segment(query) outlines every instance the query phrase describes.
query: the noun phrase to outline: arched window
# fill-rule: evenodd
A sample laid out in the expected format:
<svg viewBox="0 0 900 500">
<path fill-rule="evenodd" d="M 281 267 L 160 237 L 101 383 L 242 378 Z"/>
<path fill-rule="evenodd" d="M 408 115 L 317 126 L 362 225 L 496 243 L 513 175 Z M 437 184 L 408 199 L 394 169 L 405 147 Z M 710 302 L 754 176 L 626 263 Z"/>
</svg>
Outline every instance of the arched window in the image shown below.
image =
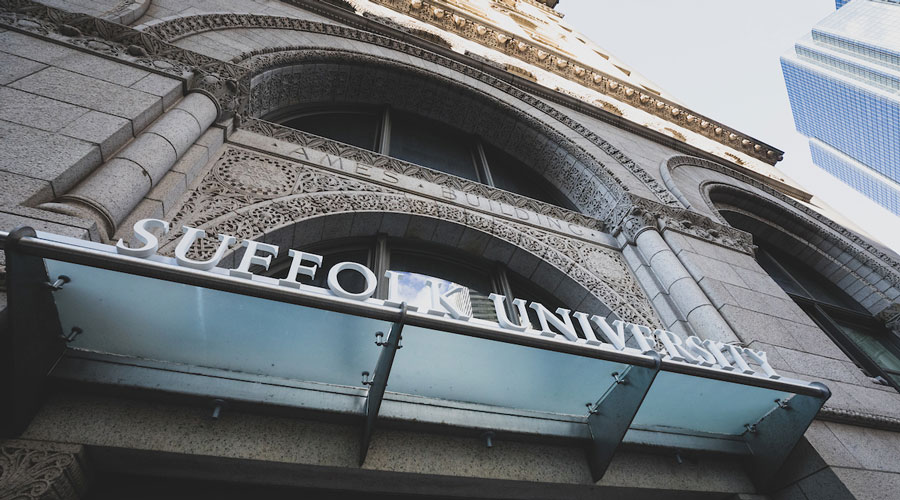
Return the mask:
<svg viewBox="0 0 900 500">
<path fill-rule="evenodd" d="M 424 305 L 425 279 L 437 277 L 439 289 L 455 283 L 467 288 L 467 297 L 460 305 L 470 309 L 473 317 L 493 322 L 497 320 L 494 304 L 489 298 L 490 293 L 498 293 L 507 297 L 505 312 L 510 319 L 518 317 L 512 305 L 512 298 L 518 298 L 541 303 L 552 312 L 564 305 L 552 295 L 501 264 L 455 251 L 443 246 L 422 242 L 391 238 L 381 235 L 374 237 L 338 240 L 306 247 L 302 250 L 323 256 L 323 262 L 314 280 L 302 275 L 298 280 L 302 283 L 325 288 L 327 273 L 335 264 L 346 261 L 355 262 L 365 265 L 382 277 L 389 270 L 402 274 L 399 281 L 401 297 L 414 304 Z M 365 287 L 362 277 L 356 273 L 342 273 L 337 276 L 342 287 L 351 292 L 361 292 Z M 266 274 L 273 276 L 284 276 L 290 263 L 290 259 L 283 259 L 272 264 Z M 381 278 L 375 293 L 376 297 L 387 298 L 387 280 Z M 529 320 L 532 325 L 539 325 L 536 313 L 529 309 Z"/>
<path fill-rule="evenodd" d="M 573 210 L 575 206 L 550 183 L 521 161 L 477 136 L 454 128 L 439 122 L 401 111 L 363 106 L 311 107 L 267 117 L 267 119 L 300 130 L 387 155 L 453 175 Z"/>
<path fill-rule="evenodd" d="M 757 246 L 757 262 L 833 341 L 871 377 L 879 377 L 885 383 L 900 391 L 900 341 L 862 306 L 842 289 L 813 269 L 807 264 L 783 251 L 765 239 L 754 233 L 754 241 Z M 731 225 L 745 230 L 753 225 L 744 214 L 723 210 L 722 214 Z"/>
</svg>

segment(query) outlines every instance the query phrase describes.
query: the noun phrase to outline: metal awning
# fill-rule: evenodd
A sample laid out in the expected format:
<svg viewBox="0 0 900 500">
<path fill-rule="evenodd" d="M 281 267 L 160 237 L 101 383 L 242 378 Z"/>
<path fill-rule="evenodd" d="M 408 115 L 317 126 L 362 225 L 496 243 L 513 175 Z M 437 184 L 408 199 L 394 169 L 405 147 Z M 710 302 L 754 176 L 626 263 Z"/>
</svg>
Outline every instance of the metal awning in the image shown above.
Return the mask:
<svg viewBox="0 0 900 500">
<path fill-rule="evenodd" d="M 251 380 L 261 376 L 363 390 L 365 402 L 358 410 L 364 419 L 360 462 L 364 461 L 386 394 L 421 401 L 455 402 L 491 408 L 494 414 L 558 415 L 586 429 L 594 478 L 601 478 L 627 432 L 634 443 L 657 433 L 692 441 L 694 449 L 740 449 L 747 456 L 754 480 L 764 485 L 780 467 L 831 392 L 823 384 L 742 374 L 660 359 L 659 354 L 595 349 L 548 337 L 515 335 L 485 322 L 465 322 L 384 305 L 378 301 L 358 301 L 277 286 L 273 281 L 233 278 L 222 270 L 200 271 L 174 266 L 167 257 L 134 258 L 116 254 L 112 247 L 36 233 L 26 227 L 0 236 L 6 254 L 9 326 L 2 336 L 4 370 L 0 386 L 13 411 L 4 416 L 3 434 L 22 432 L 39 404 L 39 388 L 50 371 L 55 376 L 87 381 L 93 377 L 76 363 L 57 364 L 64 353 L 86 353 L 142 361 L 146 368 L 162 362 L 190 368 L 183 371 L 221 370 L 231 378 Z M 153 382 L 155 391 L 179 391 L 163 378 Z M 223 396 L 211 385 L 196 390 L 211 398 Z M 127 378 L 107 377 L 105 383 L 114 384 Z M 279 399 L 267 392 L 268 402 Z"/>
</svg>

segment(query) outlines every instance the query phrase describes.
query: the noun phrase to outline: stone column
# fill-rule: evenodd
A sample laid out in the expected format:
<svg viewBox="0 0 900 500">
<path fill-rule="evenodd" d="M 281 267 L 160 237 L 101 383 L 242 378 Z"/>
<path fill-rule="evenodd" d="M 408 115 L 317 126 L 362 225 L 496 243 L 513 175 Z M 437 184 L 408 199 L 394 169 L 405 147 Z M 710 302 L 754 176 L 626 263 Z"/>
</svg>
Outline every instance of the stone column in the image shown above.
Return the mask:
<svg viewBox="0 0 900 500">
<path fill-rule="evenodd" d="M 655 216 L 640 209 L 635 209 L 622 222 L 622 232 L 628 242 L 635 245 L 645 262 L 657 279 L 662 289 L 681 312 L 695 333 L 701 338 L 725 342 L 732 342 L 740 340 L 660 234 Z"/>
<path fill-rule="evenodd" d="M 84 448 L 80 445 L 39 441 L 9 440 L 0 442 L 0 499 L 37 500 L 76 500 L 82 498 L 87 489 L 87 474 Z"/>
<path fill-rule="evenodd" d="M 45 209 L 96 221 L 99 227 L 105 230 L 104 238 L 111 238 L 118 226 L 186 151 L 210 126 L 218 116 L 218 108 L 212 99 L 199 91 L 187 95 L 111 159 L 99 167 L 73 189 L 53 202 L 39 206 Z"/>
</svg>

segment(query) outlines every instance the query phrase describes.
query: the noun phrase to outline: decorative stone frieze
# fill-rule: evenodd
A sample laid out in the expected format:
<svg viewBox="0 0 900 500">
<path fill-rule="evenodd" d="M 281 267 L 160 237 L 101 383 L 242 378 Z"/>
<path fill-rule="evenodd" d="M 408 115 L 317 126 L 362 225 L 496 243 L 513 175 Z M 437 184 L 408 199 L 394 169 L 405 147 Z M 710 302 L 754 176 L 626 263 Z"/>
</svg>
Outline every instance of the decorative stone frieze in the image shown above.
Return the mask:
<svg viewBox="0 0 900 500">
<path fill-rule="evenodd" d="M 219 105 L 220 117 L 243 113 L 249 91 L 249 76 L 246 70 L 238 66 L 171 45 L 150 33 L 142 32 L 108 20 L 75 13 L 71 13 L 28 0 L 0 0 L 0 25 L 14 30 L 28 32 L 104 56 L 179 78 L 187 82 L 189 90 L 205 92 Z"/>
<path fill-rule="evenodd" d="M 658 229 L 658 224 L 656 215 L 650 212 L 645 211 L 639 207 L 634 207 L 628 215 L 623 220 L 620 226 L 621 232 L 629 243 L 635 244 L 639 234 L 646 230 L 653 230 Z"/>
<path fill-rule="evenodd" d="M 68 444 L 18 440 L 0 441 L 0 499 L 5 500 L 79 500 L 87 490 L 87 479 L 83 446 Z"/>
<path fill-rule="evenodd" d="M 395 158 L 337 142 L 287 127 L 256 119 L 248 119 L 240 128 L 332 155 L 389 170 L 393 172 L 450 188 L 466 193 L 470 193 L 515 207 L 526 209 L 536 213 L 589 228 L 604 230 L 603 221 L 546 203 L 424 167 Z"/>
<path fill-rule="evenodd" d="M 623 319 L 656 326 L 660 324 L 644 293 L 630 273 L 621 254 L 603 247 L 509 220 L 491 216 L 448 203 L 441 202 L 301 164 L 229 146 L 200 184 L 190 194 L 172 219 L 172 226 L 178 228 L 184 225 L 202 228 L 209 234 L 225 233 L 246 239 L 260 238 L 279 229 L 314 217 L 357 212 L 385 212 L 430 217 L 472 228 L 500 239 L 533 254 L 571 278 Z M 193 253 L 196 258 L 209 258 L 219 243 L 213 238 L 198 240 Z M 180 231 L 173 231 L 161 247 L 162 253 L 172 253 Z"/>
<path fill-rule="evenodd" d="M 625 197 L 605 220 L 600 220 L 563 209 L 559 207 L 436 171 L 387 156 L 260 120 L 252 119 L 241 125 L 243 129 L 289 142 L 335 156 L 387 169 L 402 174 L 477 195 L 585 227 L 605 230 L 614 234 L 621 230 L 626 231 L 626 239 L 631 231 L 635 235 L 645 227 L 671 230 L 753 255 L 752 235 L 715 221 L 704 215 L 688 210 L 664 205 L 632 195 Z M 643 225 L 637 225 L 636 212 L 640 217 Z"/>
<path fill-rule="evenodd" d="M 631 195 L 619 205 L 615 209 L 607 222 L 607 226 L 613 234 L 623 233 L 627 240 L 631 241 L 642 231 L 647 228 L 669 230 L 707 241 L 714 244 L 753 255 L 756 249 L 752 242 L 752 235 L 726 224 L 719 223 L 704 215 L 690 210 L 663 205 L 653 201 Z"/>
<path fill-rule="evenodd" d="M 540 45 L 497 27 L 486 24 L 484 20 L 461 23 L 453 19 L 467 19 L 472 16 L 463 11 L 443 2 L 433 0 L 423 1 L 419 7 L 414 7 L 409 0 L 370 0 L 376 3 L 416 19 L 439 27 L 443 30 L 463 37 L 523 61 L 642 110 L 773 165 L 782 158 L 783 152 L 771 146 L 737 132 L 714 120 L 683 108 L 675 103 L 661 97 L 635 89 L 630 83 L 618 79 L 599 70 L 570 62 L 567 56 L 545 45 Z"/>
</svg>

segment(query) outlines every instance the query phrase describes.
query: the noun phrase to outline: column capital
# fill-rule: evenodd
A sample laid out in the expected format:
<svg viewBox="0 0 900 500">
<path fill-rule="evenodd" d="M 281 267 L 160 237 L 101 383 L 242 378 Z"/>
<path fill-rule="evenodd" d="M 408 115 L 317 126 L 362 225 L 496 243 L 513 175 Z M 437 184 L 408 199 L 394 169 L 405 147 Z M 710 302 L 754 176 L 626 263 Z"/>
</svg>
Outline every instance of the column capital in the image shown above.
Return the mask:
<svg viewBox="0 0 900 500">
<path fill-rule="evenodd" d="M 81 499 L 87 489 L 87 471 L 84 447 L 80 445 L 52 442 L 20 440 L 2 440 L 0 444 L 0 498 L 30 500 L 34 499 L 73 500 Z"/>
</svg>

